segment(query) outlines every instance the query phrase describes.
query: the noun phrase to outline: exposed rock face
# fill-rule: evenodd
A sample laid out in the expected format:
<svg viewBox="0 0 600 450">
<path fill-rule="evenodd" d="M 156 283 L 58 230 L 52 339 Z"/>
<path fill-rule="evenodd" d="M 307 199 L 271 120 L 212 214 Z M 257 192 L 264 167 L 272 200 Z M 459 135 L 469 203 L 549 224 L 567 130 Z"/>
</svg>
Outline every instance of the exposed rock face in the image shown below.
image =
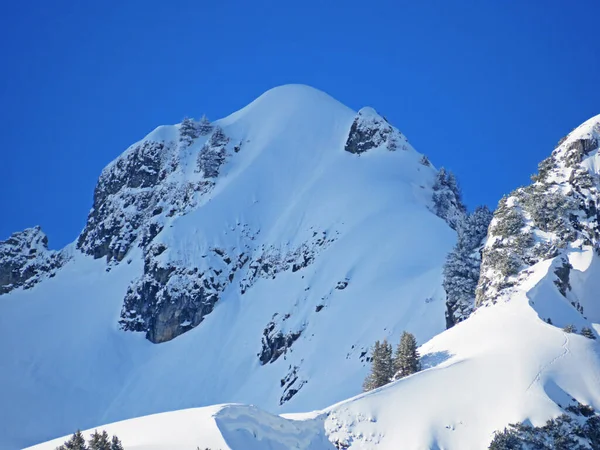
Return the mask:
<svg viewBox="0 0 600 450">
<path fill-rule="evenodd" d="M 97 258 L 106 257 L 108 261 L 115 260 L 120 262 L 140 233 L 140 229 L 149 218 L 163 212 L 159 204 L 161 197 L 156 186 L 166 178 L 167 174 L 176 168 L 176 160 L 167 161 L 174 155 L 175 143 L 145 141 L 128 150 L 116 161 L 103 170 L 94 192 L 94 202 L 85 227 L 78 240 L 77 246 L 84 252 Z"/>
<path fill-rule="evenodd" d="M 240 289 L 242 294 L 260 278 L 275 278 L 276 274 L 289 270 L 296 272 L 309 265 L 314 261 L 317 254 L 336 240 L 337 232 L 330 236 L 325 232 L 318 232 L 314 231 L 310 240 L 300 245 L 299 247 L 285 250 L 271 246 L 267 247 L 263 245 L 255 251 L 255 255 L 248 265 L 248 269 L 240 282 Z"/>
<path fill-rule="evenodd" d="M 0 296 L 20 287 L 26 289 L 30 288 L 47 276 L 54 276 L 55 271 L 63 265 L 66 260 L 65 256 L 59 252 L 47 250 L 48 239 L 39 226 L 12 234 L 6 241 L 0 241 Z"/>
<path fill-rule="evenodd" d="M 569 281 L 570 265 L 566 256 L 571 249 L 595 249 L 598 253 L 600 233 L 600 216 L 598 212 L 600 182 L 597 162 L 600 137 L 600 118 L 594 118 L 579 127 L 561 141 L 550 157 L 540 163 L 538 174 L 532 176 L 533 184 L 516 190 L 501 200 L 490 227 L 487 243 L 484 250 L 480 282 L 477 289 L 477 305 L 496 301 L 501 294 L 516 284 L 527 275 L 527 268 L 543 260 L 555 259 L 556 284 L 560 293 L 567 297 L 571 288 Z M 582 312 L 581 306 L 574 300 L 569 300 L 576 310 Z"/>
<path fill-rule="evenodd" d="M 360 154 L 377 147 L 386 147 L 389 151 L 394 151 L 398 149 L 406 150 L 408 142 L 406 138 L 396 129 L 389 124 L 386 119 L 382 117 L 372 108 L 367 107 L 360 110 L 352 124 L 347 141 L 345 145 L 345 150 L 354 154 Z"/>
<path fill-rule="evenodd" d="M 120 323 L 123 330 L 145 332 L 147 339 L 154 343 L 166 342 L 195 327 L 211 312 L 222 291 L 233 279 L 235 272 L 244 265 L 247 260 L 242 254 L 233 261 L 223 250 L 213 248 L 213 252 L 217 257 L 211 259 L 210 269 L 201 270 L 197 267 L 191 268 L 170 260 L 166 246 L 161 243 L 155 243 L 148 248 L 145 256 L 144 275 L 129 287 L 122 310 Z"/>
<path fill-rule="evenodd" d="M 77 247 L 95 258 L 106 257 L 108 262 L 120 262 L 139 236 L 142 247 L 148 244 L 160 232 L 167 218 L 179 214 L 184 214 L 195 207 L 198 196 L 206 193 L 215 185 L 212 179 L 216 176 L 228 153 L 227 145 L 229 141 L 220 128 L 211 126 L 205 119 L 198 124 L 187 118 L 180 126 L 178 134 L 151 137 L 131 147 L 115 161 L 104 169 L 95 188 L 93 206 L 86 225 L 77 242 Z M 212 133 L 201 151 L 202 165 L 195 176 L 185 176 L 188 171 L 187 162 L 190 147 L 195 140 Z"/>
<path fill-rule="evenodd" d="M 279 357 L 286 353 L 295 341 L 301 336 L 302 330 L 291 332 L 285 334 L 280 330 L 277 329 L 276 323 L 271 321 L 263 331 L 262 343 L 262 347 L 261 351 L 258 355 L 262 365 L 275 362 Z M 283 320 L 284 322 L 290 315 L 286 315 Z"/>
<path fill-rule="evenodd" d="M 307 381 L 300 379 L 298 374 L 299 366 L 293 366 L 290 370 L 288 374 L 281 380 L 280 384 L 283 389 L 283 393 L 278 404 L 282 405 L 288 401 L 297 394 Z"/>
<path fill-rule="evenodd" d="M 199 325 L 207 314 L 211 313 L 222 292 L 234 283 L 236 274 L 240 273 L 240 281 L 236 286 L 242 295 L 260 278 L 273 278 L 279 273 L 285 271 L 298 271 L 312 263 L 317 253 L 336 239 L 330 238 L 323 232 L 313 234 L 313 239 L 296 248 L 287 251 L 265 246 L 254 247 L 255 234 L 246 226 L 240 226 L 236 231 L 240 236 L 241 245 L 239 249 L 212 248 L 203 259 L 203 267 L 191 267 L 184 264 L 161 242 L 154 242 L 145 249 L 144 275 L 132 283 L 127 292 L 121 314 L 120 324 L 123 329 L 129 331 L 145 332 L 147 339 L 155 343 L 166 342 Z M 258 358 L 262 361 L 273 362 L 299 337 L 300 333 L 281 336 L 276 333 L 263 336 L 263 351 Z M 258 255 L 251 258 L 252 253 Z"/>
</svg>

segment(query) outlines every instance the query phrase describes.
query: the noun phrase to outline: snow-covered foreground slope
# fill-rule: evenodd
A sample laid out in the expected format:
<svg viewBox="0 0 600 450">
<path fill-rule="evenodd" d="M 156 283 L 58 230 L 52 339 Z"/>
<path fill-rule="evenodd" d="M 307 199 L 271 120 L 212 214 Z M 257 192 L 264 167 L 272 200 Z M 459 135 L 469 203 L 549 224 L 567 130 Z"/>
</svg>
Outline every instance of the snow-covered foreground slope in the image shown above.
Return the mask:
<svg viewBox="0 0 600 450">
<path fill-rule="evenodd" d="M 103 171 L 88 224 L 77 243 L 61 251 L 60 267 L 29 289 L 14 288 L 0 298 L 0 448 L 13 449 L 105 423 L 158 412 L 228 402 L 251 403 L 273 413 L 319 409 L 359 393 L 369 366 L 365 359 L 369 347 L 377 338 L 397 341 L 403 329 L 413 332 L 422 343 L 444 330 L 444 295 L 441 285 L 441 266 L 456 237 L 454 231 L 430 210 L 435 169 L 424 162 L 403 136 L 369 108 L 358 114 L 319 91 L 302 86 L 286 86 L 269 91 L 247 107 L 190 135 L 183 135 L 182 126 L 160 127 Z"/>
<path fill-rule="evenodd" d="M 529 303 L 543 301 L 549 263 L 540 263 L 521 289 L 509 301 L 479 310 L 467 320 L 437 336 L 422 347 L 425 366 L 432 364 L 433 368 L 399 381 L 376 392 L 333 407 L 325 426 L 332 440 L 338 439 L 352 444 L 350 448 L 369 449 L 486 449 L 495 430 L 501 430 L 509 423 L 528 422 L 541 427 L 549 418 L 559 416 L 567 406 L 579 403 L 590 405 L 597 410 L 600 406 L 600 355 L 597 342 L 579 335 L 567 333 L 542 321 Z"/>
<path fill-rule="evenodd" d="M 101 427 L 110 434 L 118 436 L 126 449 L 145 450 L 193 450 L 197 448 L 215 450 L 239 449 L 250 450 L 285 450 L 295 448 L 311 450 L 326 450 L 335 448 L 327 439 L 323 428 L 324 415 L 318 415 L 314 418 L 299 420 L 290 420 L 263 412 L 255 407 L 242 405 L 219 405 L 210 407 L 197 408 L 153 415 L 120 422 Z M 66 437 L 31 447 L 31 450 L 53 450 L 65 441 Z M 86 437 L 94 431 L 90 430 L 83 433 Z"/>
<path fill-rule="evenodd" d="M 180 411 L 126 421 L 101 428 L 119 436 L 127 449 L 148 449 L 165 450 L 191 448 L 234 449 L 312 449 L 345 448 L 365 450 L 430 449 L 479 450 L 487 448 L 495 430 L 503 429 L 508 423 L 527 421 L 538 427 L 576 401 L 600 409 L 600 357 L 597 343 L 580 335 L 566 333 L 542 321 L 529 303 L 544 300 L 549 266 L 548 262 L 539 264 L 510 301 L 478 310 L 472 317 L 437 336 L 422 347 L 424 371 L 374 391 L 308 415 L 273 416 L 253 407 L 236 405 Z M 51 450 L 65 439 L 33 447 L 37 450 Z"/>
</svg>

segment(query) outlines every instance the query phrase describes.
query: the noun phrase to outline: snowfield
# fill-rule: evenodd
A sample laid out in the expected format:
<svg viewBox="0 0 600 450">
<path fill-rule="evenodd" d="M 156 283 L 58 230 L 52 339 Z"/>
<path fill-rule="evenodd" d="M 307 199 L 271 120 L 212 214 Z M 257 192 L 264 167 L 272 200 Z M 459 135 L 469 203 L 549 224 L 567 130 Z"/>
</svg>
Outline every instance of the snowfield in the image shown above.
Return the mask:
<svg viewBox="0 0 600 450">
<path fill-rule="evenodd" d="M 576 334 L 569 334 L 542 321 L 529 303 L 544 300 L 536 297 L 545 282 L 549 263 L 543 263 L 536 267 L 523 289 L 509 301 L 478 310 L 471 318 L 440 334 L 421 347 L 425 370 L 384 387 L 310 414 L 275 416 L 251 406 L 235 405 L 190 409 L 129 420 L 99 428 L 120 436 L 126 449 L 171 450 L 208 446 L 213 449 L 334 449 L 340 443 L 359 450 L 436 449 L 474 450 L 487 448 L 495 430 L 501 429 L 509 423 L 529 421 L 534 425 L 543 425 L 547 419 L 561 413 L 560 408 L 574 403 L 573 399 L 596 408 L 600 407 L 600 357 L 596 342 Z M 32 450 L 52 450 L 65 438 L 32 447 Z"/>
</svg>

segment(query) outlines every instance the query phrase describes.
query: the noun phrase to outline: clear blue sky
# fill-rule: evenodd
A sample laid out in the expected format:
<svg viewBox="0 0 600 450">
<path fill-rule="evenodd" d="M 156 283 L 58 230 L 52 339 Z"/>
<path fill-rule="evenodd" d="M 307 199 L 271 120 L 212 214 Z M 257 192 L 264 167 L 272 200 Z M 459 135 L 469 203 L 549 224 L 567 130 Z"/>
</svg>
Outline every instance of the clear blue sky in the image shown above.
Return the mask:
<svg viewBox="0 0 600 450">
<path fill-rule="evenodd" d="M 219 118 L 241 107 L 271 87 L 288 83 L 305 83 L 325 91 L 352 108 L 373 106 L 404 132 L 417 150 L 428 155 L 436 166 L 445 166 L 456 172 L 469 207 L 484 203 L 494 207 L 501 195 L 528 181 L 539 161 L 549 154 L 559 139 L 584 120 L 600 112 L 600 35 L 594 20 L 600 16 L 599 1 L 538 0 L 436 1 L 244 1 L 37 1 L 4 3 L 0 17 L 0 127 L 1 145 L 0 202 L 0 240 L 13 232 L 39 223 L 56 249 L 75 239 L 85 223 L 97 177 L 106 164 L 156 126 L 178 122 L 185 116 Z"/>
</svg>

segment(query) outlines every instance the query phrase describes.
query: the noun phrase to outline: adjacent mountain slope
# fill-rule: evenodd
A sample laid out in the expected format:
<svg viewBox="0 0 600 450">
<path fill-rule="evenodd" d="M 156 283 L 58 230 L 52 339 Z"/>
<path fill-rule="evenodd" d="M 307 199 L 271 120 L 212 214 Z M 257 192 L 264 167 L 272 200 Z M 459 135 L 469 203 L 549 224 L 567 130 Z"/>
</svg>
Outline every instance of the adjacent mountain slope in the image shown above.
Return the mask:
<svg viewBox="0 0 600 450">
<path fill-rule="evenodd" d="M 455 232 L 432 212 L 432 188 L 437 171 L 410 146 L 402 134 L 369 107 L 357 114 L 321 92 L 304 86 L 285 86 L 271 90 L 240 111 L 215 123 L 186 121 L 179 125 L 159 127 L 102 171 L 87 224 L 78 241 L 61 252 L 61 267 L 46 276 L 40 275 L 24 289 L 13 286 L 0 300 L 0 354 L 5 362 L 0 375 L 0 448 L 16 448 L 99 424 L 157 412 L 224 402 L 253 403 L 272 412 L 318 409 L 358 393 L 367 370 L 366 355 L 371 343 L 386 336 L 395 342 L 403 329 L 413 332 L 422 343 L 444 329 L 445 296 L 441 284 L 441 267 L 455 240 Z"/>
</svg>

